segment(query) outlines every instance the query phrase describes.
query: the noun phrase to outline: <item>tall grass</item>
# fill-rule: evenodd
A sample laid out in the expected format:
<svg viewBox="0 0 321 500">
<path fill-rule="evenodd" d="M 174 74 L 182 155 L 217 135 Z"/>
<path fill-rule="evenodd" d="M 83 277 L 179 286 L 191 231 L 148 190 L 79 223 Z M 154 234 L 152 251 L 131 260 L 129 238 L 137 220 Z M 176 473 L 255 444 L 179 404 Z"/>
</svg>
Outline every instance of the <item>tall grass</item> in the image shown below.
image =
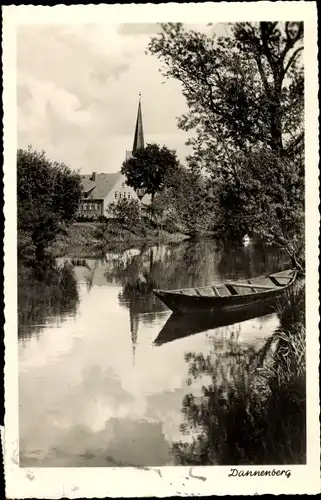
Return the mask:
<svg viewBox="0 0 321 500">
<path fill-rule="evenodd" d="M 239 344 L 237 339 L 231 339 L 229 347 L 223 355 L 218 355 L 216 346 L 207 358 L 191 353 L 188 357 L 190 379 L 210 377 L 210 382 L 203 386 L 201 396 L 186 395 L 183 401 L 184 423 L 182 427 L 183 440 L 173 444 L 173 452 L 179 465 L 204 465 L 219 464 L 224 465 L 303 464 L 306 460 L 306 409 L 305 344 L 304 310 L 305 298 L 304 283 L 299 283 L 284 299 L 278 306 L 277 311 L 280 321 L 280 327 L 257 354 Z"/>
</svg>

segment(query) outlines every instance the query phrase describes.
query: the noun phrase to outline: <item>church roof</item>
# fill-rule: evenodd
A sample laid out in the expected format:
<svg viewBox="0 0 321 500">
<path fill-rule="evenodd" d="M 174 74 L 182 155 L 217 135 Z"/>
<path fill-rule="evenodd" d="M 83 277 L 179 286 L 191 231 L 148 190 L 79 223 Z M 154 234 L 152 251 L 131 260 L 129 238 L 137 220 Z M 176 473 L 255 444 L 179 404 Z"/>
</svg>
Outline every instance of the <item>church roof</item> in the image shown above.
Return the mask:
<svg viewBox="0 0 321 500">
<path fill-rule="evenodd" d="M 109 193 L 115 185 L 120 179 L 124 177 L 120 172 L 116 173 L 96 173 L 94 182 L 91 178 L 93 174 L 83 175 L 81 179 L 82 185 L 85 193 L 88 193 L 88 199 L 104 200 Z"/>
<path fill-rule="evenodd" d="M 142 119 L 141 100 L 139 100 L 138 110 L 136 123 L 134 139 L 133 146 L 133 151 L 132 149 L 133 154 L 134 154 L 136 150 L 143 149 L 145 148 L 144 142 L 143 123 Z"/>
</svg>

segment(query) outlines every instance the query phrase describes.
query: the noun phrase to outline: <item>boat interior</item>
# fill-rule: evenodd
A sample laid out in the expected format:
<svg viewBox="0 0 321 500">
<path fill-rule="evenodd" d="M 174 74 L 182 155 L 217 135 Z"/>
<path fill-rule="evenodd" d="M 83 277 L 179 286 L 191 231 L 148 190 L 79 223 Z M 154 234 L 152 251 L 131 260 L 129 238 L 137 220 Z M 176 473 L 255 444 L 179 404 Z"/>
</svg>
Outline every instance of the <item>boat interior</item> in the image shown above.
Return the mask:
<svg viewBox="0 0 321 500">
<path fill-rule="evenodd" d="M 241 295 L 254 294 L 259 292 L 276 290 L 284 287 L 290 282 L 294 275 L 294 271 L 290 270 L 272 274 L 268 276 L 260 277 L 234 282 L 216 283 L 215 285 L 209 285 L 201 287 L 171 290 L 168 292 L 192 296 L 221 297 L 236 295 Z"/>
</svg>

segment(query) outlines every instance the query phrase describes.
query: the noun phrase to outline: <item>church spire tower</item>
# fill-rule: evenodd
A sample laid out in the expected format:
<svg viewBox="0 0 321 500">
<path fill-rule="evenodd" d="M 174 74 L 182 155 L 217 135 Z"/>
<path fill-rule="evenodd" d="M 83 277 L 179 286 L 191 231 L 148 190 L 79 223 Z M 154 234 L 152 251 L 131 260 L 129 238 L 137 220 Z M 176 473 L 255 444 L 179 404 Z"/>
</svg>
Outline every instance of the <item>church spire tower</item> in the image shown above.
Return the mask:
<svg viewBox="0 0 321 500">
<path fill-rule="evenodd" d="M 143 123 L 142 119 L 141 98 L 141 93 L 139 93 L 139 100 L 137 116 L 135 131 L 132 153 L 133 154 L 135 154 L 135 150 L 136 151 L 140 149 L 144 149 L 145 146 L 144 143 Z"/>
</svg>

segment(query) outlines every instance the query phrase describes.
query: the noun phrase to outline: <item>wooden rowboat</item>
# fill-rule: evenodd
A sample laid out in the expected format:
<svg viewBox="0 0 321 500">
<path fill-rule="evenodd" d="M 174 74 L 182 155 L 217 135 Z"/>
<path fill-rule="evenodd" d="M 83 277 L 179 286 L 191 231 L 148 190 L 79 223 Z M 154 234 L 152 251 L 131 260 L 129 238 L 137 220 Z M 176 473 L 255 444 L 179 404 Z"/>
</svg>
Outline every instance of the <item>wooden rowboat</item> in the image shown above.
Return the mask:
<svg viewBox="0 0 321 500">
<path fill-rule="evenodd" d="M 239 309 L 244 309 L 258 303 L 264 303 L 268 304 L 276 302 L 294 282 L 296 278 L 296 270 L 291 270 L 283 271 L 266 276 L 233 282 L 229 281 L 213 285 L 195 288 L 168 290 L 153 290 L 154 294 L 170 309 L 175 312 L 187 313 L 205 311 L 233 311 Z"/>
</svg>

